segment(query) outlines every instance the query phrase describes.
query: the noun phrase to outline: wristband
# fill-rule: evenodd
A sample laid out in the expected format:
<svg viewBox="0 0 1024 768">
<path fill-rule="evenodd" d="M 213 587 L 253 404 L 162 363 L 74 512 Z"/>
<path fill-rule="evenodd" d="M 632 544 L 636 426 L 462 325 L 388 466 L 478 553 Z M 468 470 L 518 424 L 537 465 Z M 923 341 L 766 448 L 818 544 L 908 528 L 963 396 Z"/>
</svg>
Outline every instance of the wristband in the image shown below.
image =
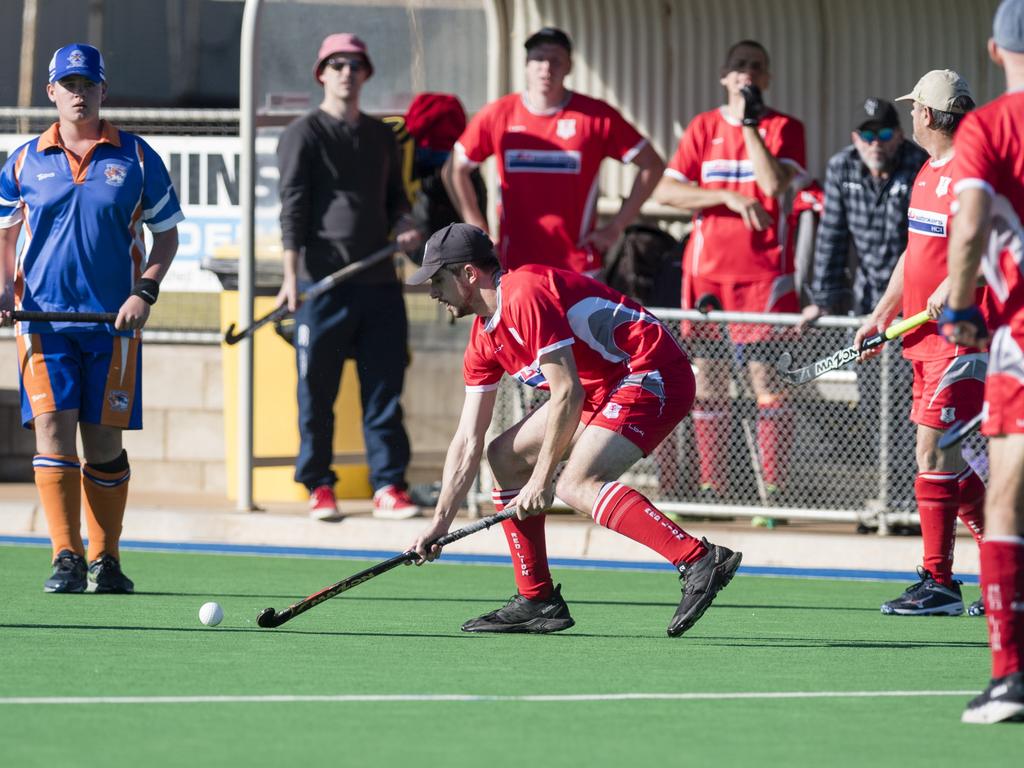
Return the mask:
<svg viewBox="0 0 1024 768">
<path fill-rule="evenodd" d="M 973 325 L 976 331 L 976 335 L 979 339 L 988 337 L 988 330 L 983 316 L 977 305 L 971 305 L 961 309 L 953 309 L 949 307 L 945 307 L 937 321 L 937 330 L 939 334 L 949 339 L 950 326 L 959 323 L 967 323 Z"/>
<path fill-rule="evenodd" d="M 140 278 L 134 285 L 131 295 L 141 297 L 148 305 L 154 305 L 158 299 L 159 293 L 159 283 L 155 280 L 147 278 Z"/>
</svg>

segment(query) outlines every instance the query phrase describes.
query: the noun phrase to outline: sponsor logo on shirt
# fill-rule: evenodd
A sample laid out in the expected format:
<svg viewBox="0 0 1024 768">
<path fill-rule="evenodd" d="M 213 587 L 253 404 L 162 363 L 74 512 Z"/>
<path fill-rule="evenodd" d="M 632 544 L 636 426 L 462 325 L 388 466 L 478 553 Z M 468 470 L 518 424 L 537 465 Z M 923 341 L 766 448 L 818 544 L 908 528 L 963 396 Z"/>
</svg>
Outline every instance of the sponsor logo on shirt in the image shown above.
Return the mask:
<svg viewBox="0 0 1024 768">
<path fill-rule="evenodd" d="M 753 163 L 749 160 L 714 159 L 702 162 L 701 175 L 703 182 L 738 183 L 754 181 Z"/>
<path fill-rule="evenodd" d="M 938 237 L 943 238 L 947 237 L 947 227 L 948 215 L 917 208 L 909 207 L 908 212 L 908 227 L 910 232 L 930 237 Z"/>
<path fill-rule="evenodd" d="M 123 164 L 114 162 L 108 162 L 104 168 L 104 174 L 106 183 L 112 186 L 119 187 L 123 185 L 126 179 L 127 173 L 127 166 Z"/>
<path fill-rule="evenodd" d="M 506 173 L 535 173 L 568 174 L 578 175 L 581 171 L 581 156 L 580 151 L 505 149 L 505 167 Z"/>
<path fill-rule="evenodd" d="M 45 173 L 40 173 L 36 175 L 37 180 L 41 181 L 47 179 L 55 177 L 56 174 L 53 172 L 47 172 Z"/>
<path fill-rule="evenodd" d="M 508 132 L 525 132 L 527 129 L 525 125 L 509 125 L 506 130 Z"/>
<path fill-rule="evenodd" d="M 572 138 L 576 133 L 576 121 L 573 117 L 572 119 L 557 119 L 556 134 L 559 138 L 566 139 Z"/>
</svg>

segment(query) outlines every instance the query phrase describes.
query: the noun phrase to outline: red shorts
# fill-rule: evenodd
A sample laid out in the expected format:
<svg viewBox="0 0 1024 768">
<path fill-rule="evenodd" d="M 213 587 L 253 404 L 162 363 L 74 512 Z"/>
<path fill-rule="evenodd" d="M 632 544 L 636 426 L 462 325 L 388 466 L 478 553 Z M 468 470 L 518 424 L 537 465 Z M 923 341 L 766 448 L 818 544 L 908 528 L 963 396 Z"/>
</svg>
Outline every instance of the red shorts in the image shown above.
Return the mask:
<svg viewBox="0 0 1024 768">
<path fill-rule="evenodd" d="M 980 412 L 984 398 L 987 355 L 983 353 L 973 353 L 956 357 L 925 361 L 911 360 L 913 371 L 913 402 L 910 420 L 916 424 L 943 431 L 956 421 L 968 421 Z"/>
<path fill-rule="evenodd" d="M 998 329 L 993 336 L 989 355 L 990 360 L 985 392 L 984 413 L 981 431 L 986 436 L 1024 433 L 1024 334 L 1015 335 L 1005 326 Z"/>
<path fill-rule="evenodd" d="M 683 309 L 698 309 L 698 299 L 707 294 L 715 295 L 721 303 L 723 311 L 767 313 L 796 313 L 800 311 L 799 300 L 795 290 L 795 274 L 784 274 L 765 280 L 742 282 L 721 282 L 684 273 L 683 282 Z M 743 323 L 729 323 L 728 330 L 733 343 L 742 344 L 779 340 L 782 329 L 770 325 Z M 685 335 L 710 340 L 720 340 L 720 329 L 711 323 L 682 329 Z"/>
<path fill-rule="evenodd" d="M 687 363 L 664 371 L 634 372 L 621 381 L 609 396 L 600 403 L 586 403 L 581 421 L 588 426 L 598 426 L 622 435 L 639 447 L 645 456 L 653 451 L 689 412 L 695 397 L 695 380 L 691 367 Z"/>
</svg>

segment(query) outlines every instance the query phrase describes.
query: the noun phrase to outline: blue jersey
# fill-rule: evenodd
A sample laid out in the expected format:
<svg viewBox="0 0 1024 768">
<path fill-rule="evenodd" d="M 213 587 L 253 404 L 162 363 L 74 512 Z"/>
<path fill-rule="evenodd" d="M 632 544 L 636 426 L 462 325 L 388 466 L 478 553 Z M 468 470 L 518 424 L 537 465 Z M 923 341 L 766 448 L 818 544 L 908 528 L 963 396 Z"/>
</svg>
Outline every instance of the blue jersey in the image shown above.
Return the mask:
<svg viewBox="0 0 1024 768">
<path fill-rule="evenodd" d="M 15 275 L 15 300 L 17 309 L 35 311 L 118 312 L 144 268 L 146 257 L 142 227 L 144 223 L 155 233 L 171 229 L 184 218 L 169 176 L 161 158 L 141 138 L 118 129 L 105 120 L 101 138 L 80 161 L 63 147 L 57 124 L 13 152 L 0 173 L 0 229 L 23 224 L 24 242 L 17 259 Z M 19 322 L 18 334 L 70 331 L 113 330 L 112 325 Z"/>
</svg>

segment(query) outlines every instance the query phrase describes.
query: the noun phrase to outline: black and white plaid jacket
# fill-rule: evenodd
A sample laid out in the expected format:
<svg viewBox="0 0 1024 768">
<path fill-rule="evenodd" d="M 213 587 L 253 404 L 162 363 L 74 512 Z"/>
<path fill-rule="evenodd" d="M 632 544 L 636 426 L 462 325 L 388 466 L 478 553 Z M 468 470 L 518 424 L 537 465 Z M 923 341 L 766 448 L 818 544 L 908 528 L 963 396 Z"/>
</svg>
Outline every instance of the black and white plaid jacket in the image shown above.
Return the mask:
<svg viewBox="0 0 1024 768">
<path fill-rule="evenodd" d="M 907 139 L 899 149 L 894 170 L 887 180 L 872 178 L 853 144 L 835 154 L 829 161 L 824 185 L 825 197 L 824 210 L 817 235 L 812 286 L 813 301 L 827 311 L 833 310 L 853 293 L 853 311 L 859 315 L 871 312 L 885 290 L 892 271 L 907 244 L 907 211 L 914 180 L 920 168 L 928 159 L 927 152 Z M 846 270 L 851 243 L 859 258 L 859 267 L 851 287 Z"/>
</svg>

